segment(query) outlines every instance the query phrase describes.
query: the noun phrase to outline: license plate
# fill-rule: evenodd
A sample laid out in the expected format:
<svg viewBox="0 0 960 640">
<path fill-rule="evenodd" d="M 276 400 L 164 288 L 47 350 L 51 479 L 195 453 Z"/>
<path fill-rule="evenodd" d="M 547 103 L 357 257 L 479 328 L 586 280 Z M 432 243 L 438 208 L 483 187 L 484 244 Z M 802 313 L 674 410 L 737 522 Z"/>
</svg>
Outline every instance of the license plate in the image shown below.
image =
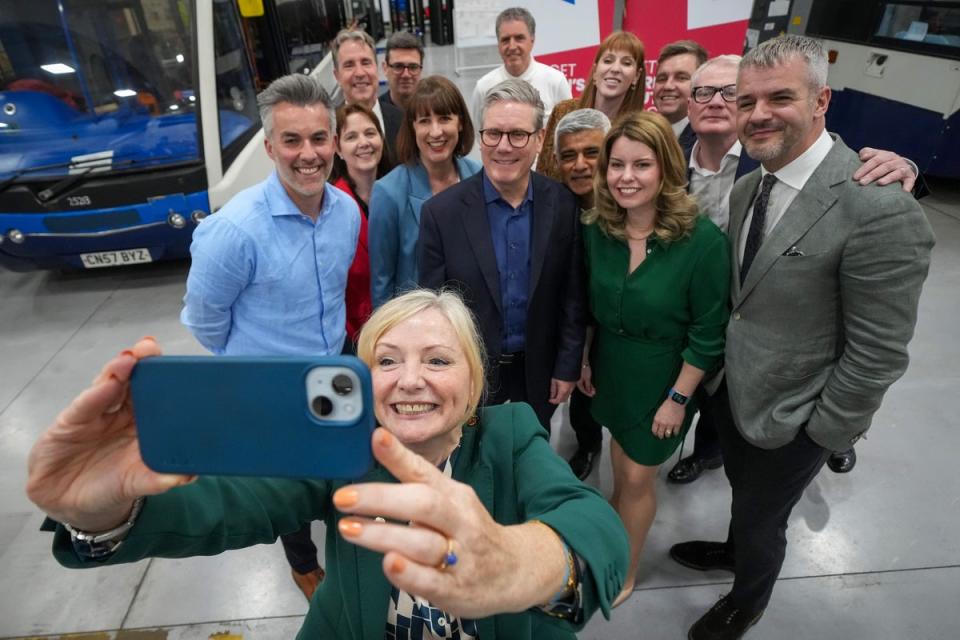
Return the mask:
<svg viewBox="0 0 960 640">
<path fill-rule="evenodd" d="M 153 262 L 149 250 L 145 248 L 133 249 L 109 251 L 81 254 L 80 257 L 85 268 L 96 268 L 118 266 L 131 264 L 146 263 Z"/>
</svg>

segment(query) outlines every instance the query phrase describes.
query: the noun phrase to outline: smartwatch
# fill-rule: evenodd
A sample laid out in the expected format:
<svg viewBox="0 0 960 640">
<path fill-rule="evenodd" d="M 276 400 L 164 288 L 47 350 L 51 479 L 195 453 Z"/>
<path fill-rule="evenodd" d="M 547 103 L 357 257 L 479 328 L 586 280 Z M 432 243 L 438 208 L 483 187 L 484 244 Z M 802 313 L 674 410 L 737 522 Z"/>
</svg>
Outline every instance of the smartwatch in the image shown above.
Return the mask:
<svg viewBox="0 0 960 640">
<path fill-rule="evenodd" d="M 667 397 L 671 400 L 682 406 L 686 405 L 689 401 L 689 397 L 678 392 L 675 388 L 671 388 L 668 392 Z"/>
</svg>

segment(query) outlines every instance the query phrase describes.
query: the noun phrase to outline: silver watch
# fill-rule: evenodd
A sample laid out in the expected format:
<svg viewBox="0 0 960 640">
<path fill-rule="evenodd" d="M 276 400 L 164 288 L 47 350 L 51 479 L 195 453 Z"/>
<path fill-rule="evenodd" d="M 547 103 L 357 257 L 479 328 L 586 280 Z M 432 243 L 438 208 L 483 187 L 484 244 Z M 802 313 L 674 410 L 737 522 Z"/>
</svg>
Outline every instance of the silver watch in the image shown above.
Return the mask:
<svg viewBox="0 0 960 640">
<path fill-rule="evenodd" d="M 75 550 L 80 556 L 88 558 L 102 558 L 110 555 L 116 551 L 125 539 L 129 531 L 133 526 L 143 507 L 144 497 L 139 497 L 134 502 L 133 508 L 127 520 L 119 526 L 104 532 L 87 532 L 77 529 L 66 522 L 62 523 L 66 530 L 70 533 L 72 542 Z"/>
</svg>

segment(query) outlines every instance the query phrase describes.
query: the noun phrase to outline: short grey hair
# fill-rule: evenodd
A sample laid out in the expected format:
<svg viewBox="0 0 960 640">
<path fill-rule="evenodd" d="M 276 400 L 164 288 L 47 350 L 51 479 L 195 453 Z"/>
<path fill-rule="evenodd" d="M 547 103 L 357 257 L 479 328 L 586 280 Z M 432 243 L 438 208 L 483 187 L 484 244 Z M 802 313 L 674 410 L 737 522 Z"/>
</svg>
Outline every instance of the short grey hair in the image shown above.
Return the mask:
<svg viewBox="0 0 960 640">
<path fill-rule="evenodd" d="M 525 23 L 531 37 L 535 37 L 536 25 L 535 19 L 529 11 L 522 7 L 511 7 L 504 10 L 497 16 L 495 24 L 495 30 L 497 38 L 499 39 L 499 33 L 502 23 L 513 21 L 521 21 Z"/>
<path fill-rule="evenodd" d="M 364 31 L 360 30 L 341 29 L 337 34 L 334 39 L 331 50 L 335 70 L 339 68 L 339 62 L 338 57 L 339 49 L 345 42 L 354 41 L 362 43 L 368 46 L 373 53 L 374 63 L 376 63 L 376 44 L 372 37 Z"/>
<path fill-rule="evenodd" d="M 326 108 L 329 120 L 331 133 L 336 131 L 335 112 L 332 101 L 318 79 L 307 75 L 297 73 L 280 77 L 275 80 L 257 96 L 257 104 L 261 121 L 266 135 L 270 137 L 273 127 L 272 111 L 277 104 L 284 103 L 304 107 L 321 104 Z"/>
<path fill-rule="evenodd" d="M 751 67 L 770 68 L 788 63 L 793 57 L 800 57 L 806 62 L 809 78 L 809 84 L 814 91 L 818 91 L 827 86 L 828 64 L 826 53 L 820 41 L 809 37 L 792 34 L 787 34 L 766 41 L 746 54 L 740 62 L 740 69 Z"/>
<path fill-rule="evenodd" d="M 536 132 L 543 128 L 545 116 L 545 108 L 537 89 L 523 79 L 510 78 L 494 86 L 485 96 L 480 113 L 480 121 L 477 129 L 483 128 L 484 117 L 489 107 L 498 102 L 511 102 L 529 105 L 535 109 L 534 125 Z"/>
<path fill-rule="evenodd" d="M 572 111 L 563 117 L 556 126 L 554 138 L 554 146 L 556 155 L 559 160 L 561 150 L 559 142 L 563 135 L 579 133 L 585 131 L 598 131 L 605 135 L 611 127 L 611 123 L 608 117 L 601 111 L 590 108 L 584 108 Z"/>
<path fill-rule="evenodd" d="M 736 71 L 742 59 L 742 56 L 731 54 L 717 56 L 708 60 L 698 67 L 691 77 L 691 86 L 696 86 L 700 75 L 707 69 L 714 66 L 725 66 L 733 68 Z"/>
</svg>

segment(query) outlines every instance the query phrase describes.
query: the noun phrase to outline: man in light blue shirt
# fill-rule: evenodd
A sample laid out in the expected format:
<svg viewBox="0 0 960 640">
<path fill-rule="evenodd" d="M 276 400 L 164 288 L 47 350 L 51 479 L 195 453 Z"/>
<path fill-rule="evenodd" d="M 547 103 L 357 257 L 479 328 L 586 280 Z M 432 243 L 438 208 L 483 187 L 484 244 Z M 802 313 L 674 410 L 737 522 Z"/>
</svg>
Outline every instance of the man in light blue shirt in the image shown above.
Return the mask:
<svg viewBox="0 0 960 640">
<path fill-rule="evenodd" d="M 192 261 L 181 320 L 202 345 L 217 355 L 339 355 L 345 339 L 345 291 L 347 275 L 355 253 L 361 220 L 355 200 L 327 184 L 335 145 L 335 113 L 326 91 L 312 78 L 296 74 L 276 79 L 257 99 L 264 130 L 266 152 L 275 163 L 275 171 L 263 182 L 241 192 L 196 229 L 191 247 Z M 307 524 L 301 531 L 280 537 L 296 582 L 309 600 L 323 576 Z"/>
<path fill-rule="evenodd" d="M 267 151 L 277 168 L 265 181 L 242 191 L 196 229 L 191 249 L 192 261 L 181 320 L 205 348 L 218 355 L 325 355 L 341 353 L 345 334 L 345 311 L 344 296 L 347 274 L 354 255 L 360 223 L 357 206 L 349 196 L 327 184 L 334 147 L 334 113 L 324 90 L 310 78 L 295 74 L 278 80 L 259 96 Z"/>
</svg>

